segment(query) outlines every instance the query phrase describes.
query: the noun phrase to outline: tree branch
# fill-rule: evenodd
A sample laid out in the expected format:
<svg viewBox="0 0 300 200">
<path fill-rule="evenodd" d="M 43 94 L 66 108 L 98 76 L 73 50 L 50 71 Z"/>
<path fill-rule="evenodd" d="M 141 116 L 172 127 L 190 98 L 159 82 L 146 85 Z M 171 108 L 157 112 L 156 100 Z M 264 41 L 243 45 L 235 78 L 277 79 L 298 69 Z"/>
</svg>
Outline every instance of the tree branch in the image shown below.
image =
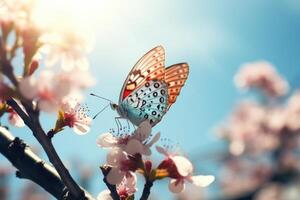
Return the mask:
<svg viewBox="0 0 300 200">
<path fill-rule="evenodd" d="M 152 185 L 153 187 L 153 181 L 151 181 L 147 179 L 146 178 L 146 183 L 145 183 L 142 195 L 140 199 L 141 200 L 147 200 L 149 197 L 151 190 Z"/>
<path fill-rule="evenodd" d="M 73 199 L 83 200 L 85 197 L 84 191 L 81 189 L 72 177 L 69 172 L 65 167 L 58 155 L 50 139 L 49 139 L 44 131 L 41 126 L 38 115 L 31 106 L 33 105 L 28 104 L 23 104 L 28 114 L 25 113 L 22 109 L 13 99 L 9 99 L 8 101 L 7 99 L 7 104 L 13 108 L 19 115 L 23 120 L 26 125 L 31 129 L 33 134 L 38 141 L 42 146 L 46 153 L 49 159 L 49 160 L 53 165 L 57 171 L 63 182 L 65 184 L 69 191 Z"/>
<path fill-rule="evenodd" d="M 2 127 L 0 127 L 0 152 L 18 169 L 17 174 L 18 178 L 25 178 L 30 180 L 34 182 L 39 185 L 56 198 L 59 199 L 73 199 L 68 195 L 68 191 L 55 169 L 51 165 L 47 164 L 36 155 L 30 149 L 26 144 L 22 143 L 20 139 L 13 137 L 9 131 Z M 93 200 L 92 196 L 89 193 L 85 192 L 87 200 Z"/>
<path fill-rule="evenodd" d="M 120 200 L 120 198 L 116 188 L 116 185 L 112 185 L 108 182 L 106 178 L 108 174 L 111 169 L 112 168 L 107 166 L 104 166 L 100 167 L 100 168 L 102 172 L 104 177 L 103 180 L 103 181 L 106 185 L 109 190 L 110 190 L 110 194 L 113 200 Z"/>
<path fill-rule="evenodd" d="M 2 44 L 2 37 L 0 37 L 0 58 L 1 64 L 0 62 L 0 67 L 2 71 L 2 72 L 16 87 L 18 86 L 18 82 L 14 74 L 13 69 L 13 68 L 10 63 L 7 59 L 7 57 L 4 44 Z"/>
</svg>

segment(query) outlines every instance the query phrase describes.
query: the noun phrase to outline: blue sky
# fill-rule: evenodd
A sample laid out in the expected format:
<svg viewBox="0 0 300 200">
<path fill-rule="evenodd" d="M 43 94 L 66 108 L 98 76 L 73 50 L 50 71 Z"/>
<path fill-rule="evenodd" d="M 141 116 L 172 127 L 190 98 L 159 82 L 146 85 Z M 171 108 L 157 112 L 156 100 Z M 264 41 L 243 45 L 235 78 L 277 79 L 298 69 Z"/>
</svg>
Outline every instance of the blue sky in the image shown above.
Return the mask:
<svg viewBox="0 0 300 200">
<path fill-rule="evenodd" d="M 233 106 L 243 95 L 234 88 L 232 79 L 239 66 L 246 62 L 261 60 L 268 60 L 276 66 L 278 71 L 290 81 L 292 89 L 300 85 L 300 47 L 299 43 L 300 31 L 300 3 L 296 0 L 230 0 L 189 0 L 185 1 L 173 0 L 159 1 L 161 0 L 143 1 L 139 0 L 125 1 L 104 1 L 103 6 L 99 8 L 99 23 L 96 27 L 96 42 L 94 48 L 89 57 L 93 74 L 97 80 L 97 84 L 86 93 L 94 92 L 117 102 L 120 91 L 127 74 L 138 59 L 150 49 L 158 45 L 163 45 L 166 51 L 166 65 L 182 62 L 188 62 L 190 66 L 190 76 L 180 96 L 161 122 L 154 128 L 154 132 L 160 131 L 163 137 L 171 139 L 175 145 L 177 142 L 187 155 L 199 152 L 208 152 L 219 147 L 220 143 L 213 133 L 214 127 L 225 118 Z M 106 110 L 93 122 L 92 131 L 86 136 L 78 136 L 67 130 L 54 138 L 54 143 L 63 160 L 67 160 L 76 157 L 82 159 L 83 165 L 89 165 L 96 169 L 104 160 L 106 151 L 96 147 L 96 139 L 100 133 L 107 132 L 110 128 L 115 127 L 114 118 L 117 114 L 110 110 Z M 92 116 L 107 103 L 86 95 L 86 103 L 90 107 Z M 37 144 L 28 131 L 12 128 L 14 133 L 32 144 Z M 92 193 L 96 194 L 104 188 L 101 182 L 102 176 L 97 171 Z M 200 169 L 199 173 L 216 173 L 199 160 Z M 45 115 L 43 121 L 45 127 L 49 129 L 54 122 L 49 123 Z M 156 193 L 168 190 L 165 183 L 160 190 L 157 186 Z M 15 180 L 13 187 L 17 187 L 19 180 Z M 4 157 L 0 157 L 0 163 L 5 163 Z M 162 199 L 171 198 L 167 193 Z"/>
</svg>

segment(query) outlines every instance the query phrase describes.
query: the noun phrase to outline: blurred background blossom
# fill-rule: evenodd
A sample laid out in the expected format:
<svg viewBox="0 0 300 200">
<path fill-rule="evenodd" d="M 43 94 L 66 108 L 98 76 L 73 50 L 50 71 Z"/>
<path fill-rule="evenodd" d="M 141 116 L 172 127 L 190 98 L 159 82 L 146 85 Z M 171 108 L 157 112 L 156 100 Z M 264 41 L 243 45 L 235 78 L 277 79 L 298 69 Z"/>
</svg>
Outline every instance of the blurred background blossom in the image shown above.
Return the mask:
<svg viewBox="0 0 300 200">
<path fill-rule="evenodd" d="M 253 87 L 259 93 L 256 101 L 249 102 L 242 100 L 230 115 L 228 120 L 218 129 L 218 135 L 229 143 L 229 154 L 223 159 L 224 167 L 224 175 L 220 177 L 222 187 L 226 195 L 232 198 L 259 199 L 292 199 L 295 197 L 285 196 L 283 192 L 288 185 L 293 185 L 299 181 L 299 155 L 300 145 L 299 143 L 300 135 L 298 123 L 299 119 L 297 115 L 298 111 L 299 97 L 297 91 L 284 99 L 279 98 L 287 93 L 287 82 L 275 71 L 275 67 L 266 62 L 261 63 L 257 63 L 242 65 L 236 76 L 236 80 L 237 86 L 242 88 Z M 284 91 L 280 85 L 284 85 Z M 267 100 L 272 97 L 272 101 Z"/>
</svg>

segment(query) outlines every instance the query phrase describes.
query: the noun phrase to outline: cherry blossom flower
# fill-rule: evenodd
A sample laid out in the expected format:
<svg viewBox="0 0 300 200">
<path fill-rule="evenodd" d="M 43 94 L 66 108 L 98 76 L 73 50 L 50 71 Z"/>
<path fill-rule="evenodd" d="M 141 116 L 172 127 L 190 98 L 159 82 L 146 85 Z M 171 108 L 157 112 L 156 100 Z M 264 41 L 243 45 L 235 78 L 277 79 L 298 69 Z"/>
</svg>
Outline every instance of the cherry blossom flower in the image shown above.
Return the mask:
<svg viewBox="0 0 300 200">
<path fill-rule="evenodd" d="M 133 195 L 137 190 L 136 186 L 137 180 L 137 178 L 135 174 L 131 174 L 131 176 L 125 177 L 124 178 L 120 184 L 116 185 L 116 188 L 121 200 L 125 200 L 129 197 Z M 104 190 L 97 196 L 97 200 L 112 200 L 112 198 L 110 195 L 110 191 L 108 190 Z"/>
<path fill-rule="evenodd" d="M 9 108 L 7 112 L 9 113 L 8 120 L 9 118 L 9 123 L 14 126 L 19 127 L 24 127 L 25 125 L 25 124 L 21 117 L 11 108 Z"/>
<path fill-rule="evenodd" d="M 32 99 L 37 101 L 39 109 L 48 112 L 55 112 L 58 110 L 61 103 L 64 98 L 71 96 L 75 98 L 80 99 L 80 91 L 90 86 L 94 82 L 92 82 L 89 74 L 83 73 L 81 72 L 82 77 L 78 78 L 80 72 L 75 71 L 55 74 L 49 70 L 44 70 L 39 74 L 38 78 L 31 76 L 23 78 L 20 82 L 19 89 L 23 96 L 28 99 Z"/>
<path fill-rule="evenodd" d="M 27 98 L 28 99 L 32 99 L 37 100 L 39 109 L 40 109 L 47 112 L 52 112 L 57 111 L 60 101 L 63 97 L 67 95 L 70 89 L 70 85 L 66 85 L 62 82 L 58 82 L 53 72 L 44 70 L 46 71 L 42 71 L 38 79 L 32 76 L 23 78 L 20 83 L 19 89 L 23 96 Z"/>
<path fill-rule="evenodd" d="M 151 151 L 150 149 L 152 145 L 158 141 L 160 137 L 160 133 L 157 133 L 154 137 L 150 138 L 152 127 L 148 121 L 143 121 L 139 126 L 134 132 L 132 135 L 126 135 L 114 136 L 113 134 L 109 133 L 105 133 L 99 136 L 98 140 L 97 138 L 97 143 L 100 147 L 105 148 L 112 148 L 116 147 L 120 148 L 126 152 L 127 153 L 133 155 L 137 153 L 144 155 L 151 155 Z"/>
<path fill-rule="evenodd" d="M 0 14 L 4 13 L 6 9 L 5 7 L 5 3 L 4 0 L 1 0 L 0 3 Z"/>
<path fill-rule="evenodd" d="M 273 134 L 272 130 L 279 129 L 282 125 L 276 121 L 281 120 L 276 115 L 272 115 L 273 110 L 267 109 L 263 106 L 251 101 L 243 101 L 237 105 L 233 112 L 229 117 L 225 125 L 218 130 L 219 136 L 226 138 L 229 142 L 229 148 L 230 152 L 234 155 L 240 155 L 245 152 L 258 153 L 275 149 L 279 145 L 279 141 L 278 134 Z"/>
<path fill-rule="evenodd" d="M 83 71 L 87 71 L 89 67 L 89 63 L 86 55 L 91 51 L 94 40 L 93 31 L 87 31 L 91 27 L 85 26 L 91 20 L 86 20 L 82 21 L 77 19 L 76 16 L 78 16 L 77 7 L 73 7 L 74 3 L 71 1 L 57 1 L 55 2 L 39 1 L 32 13 L 32 20 L 35 25 L 44 31 L 44 34 L 41 36 L 40 41 L 43 45 L 40 52 L 45 55 L 45 65 L 48 67 L 60 66 L 63 71 L 70 71 L 74 69 Z M 78 25 L 83 26 L 83 29 L 78 30 Z M 68 9 L 62 9 L 60 8 L 68 7 Z M 76 20 L 73 20 L 75 16 Z"/>
<path fill-rule="evenodd" d="M 11 125 L 18 127 L 23 127 L 25 126 L 24 122 L 20 116 L 16 113 L 14 109 L 13 109 L 1 100 L 0 101 L 0 117 L 2 117 L 6 112 L 8 115 L 8 120 Z M 21 108 L 23 109 L 22 105 Z"/>
<path fill-rule="evenodd" d="M 219 134 L 229 142 L 229 152 L 234 155 L 225 154 L 223 165 L 225 169 L 221 182 L 222 187 L 226 196 L 238 196 L 253 192 L 258 193 L 253 199 L 289 199 L 282 196 L 283 188 L 277 187 L 273 187 L 264 191 L 263 186 L 267 186 L 274 177 L 284 177 L 284 184 L 292 180 L 285 179 L 289 173 L 293 173 L 297 174 L 299 170 L 299 159 L 297 159 L 297 152 L 299 148 L 300 112 L 300 95 L 299 91 L 294 92 L 286 101 L 281 97 L 287 93 L 288 85 L 284 79 L 278 74 L 271 64 L 264 62 L 259 62 L 248 64 L 241 68 L 235 79 L 238 86 L 242 88 L 255 88 L 261 90 L 268 99 L 264 98 L 258 103 L 251 101 L 243 101 L 239 103 L 221 128 Z"/>
<path fill-rule="evenodd" d="M 89 67 L 88 61 L 86 57 L 86 54 L 90 48 L 86 43 L 85 39 L 70 32 L 66 33 L 56 33 L 46 34 L 41 37 L 41 41 L 44 45 L 42 51 L 42 52 L 46 54 L 45 64 L 50 67 L 60 63 L 61 68 L 66 71 L 70 71 L 74 69 L 86 71 Z"/>
<path fill-rule="evenodd" d="M 90 71 L 83 71 L 79 69 L 73 69 L 67 72 L 63 71 L 57 76 L 59 82 L 61 82 L 68 85 L 71 85 L 71 93 L 76 93 L 76 91 L 78 91 L 86 89 L 90 87 L 95 84 L 95 80 L 89 72 Z"/>
<path fill-rule="evenodd" d="M 24 12 L 24 9 L 23 9 L 26 4 L 26 1 L 10 0 L 1 0 L 0 5 L 0 12 L 1 20 L 9 18 L 12 19 L 14 19 L 20 16 L 24 17 L 25 15 L 26 17 L 26 12 Z"/>
<path fill-rule="evenodd" d="M 256 160 L 256 162 L 250 159 L 246 159 L 245 157 L 236 157 L 225 161 L 222 168 L 221 175 L 222 179 L 220 181 L 225 194 L 229 196 L 243 194 L 251 191 L 263 184 L 269 178 L 271 174 L 272 166 L 264 161 L 260 160 Z"/>
<path fill-rule="evenodd" d="M 30 21 L 30 17 L 28 14 L 30 10 L 34 7 L 34 0 L 2 0 L 0 7 L 0 23 L 8 25 L 9 24 L 14 24 L 17 29 L 21 29 L 25 27 L 30 24 L 29 19 Z"/>
<path fill-rule="evenodd" d="M 300 114 L 300 92 L 298 91 L 291 96 L 287 104 L 286 113 L 286 125 L 290 130 L 295 131 L 300 130 L 300 124 L 299 120 Z"/>
<path fill-rule="evenodd" d="M 277 96 L 282 96 L 286 94 L 288 90 L 288 84 L 276 71 L 273 65 L 265 61 L 258 61 L 260 62 L 248 63 L 243 65 L 240 70 L 237 74 L 235 78 L 235 82 L 238 87 L 240 88 L 247 89 L 253 87 L 255 87 L 262 90 L 263 91 L 268 95 L 276 97 Z"/>
<path fill-rule="evenodd" d="M 190 185 L 186 185 L 185 190 L 180 193 L 179 192 L 176 196 L 176 200 L 201 200 L 208 199 L 207 195 L 204 190 L 192 184 L 188 184 Z"/>
<path fill-rule="evenodd" d="M 111 196 L 111 194 L 109 190 L 105 190 L 101 192 L 100 192 L 97 197 L 97 200 L 113 200 Z"/>
<path fill-rule="evenodd" d="M 108 152 L 107 159 L 107 163 L 111 168 L 107 176 L 107 180 L 110 184 L 115 185 L 120 184 L 124 178 L 124 177 L 128 178 L 134 175 L 131 173 L 138 169 L 138 164 L 135 158 L 133 157 L 129 157 L 129 155 L 121 149 L 119 148 L 113 148 Z"/>
<path fill-rule="evenodd" d="M 73 128 L 74 132 L 80 135 L 83 135 L 89 132 L 92 119 L 87 115 L 87 108 L 82 107 L 76 100 L 68 99 L 64 99 L 64 100 L 61 105 L 61 111 L 60 116 L 57 122 L 55 129 L 59 130 L 66 126 Z"/>
<path fill-rule="evenodd" d="M 179 193 L 183 191 L 185 188 L 185 183 L 186 181 L 191 183 L 199 187 L 205 187 L 209 185 L 215 180 L 214 176 L 210 175 L 201 175 L 193 176 L 193 172 L 194 168 L 192 164 L 186 157 L 178 155 L 172 155 L 167 152 L 167 150 L 161 147 L 157 146 L 157 151 L 167 156 L 164 161 L 162 161 L 160 165 L 159 164 L 158 169 L 166 169 L 168 172 L 171 179 L 169 184 L 169 188 L 171 192 L 175 193 Z"/>
<path fill-rule="evenodd" d="M 255 196 L 255 200 L 263 200 L 267 199 L 278 200 L 284 199 L 286 198 L 282 198 L 282 194 L 281 193 L 283 192 L 283 188 L 281 188 L 279 184 L 271 183 L 266 186 Z"/>
<path fill-rule="evenodd" d="M 132 173 L 128 175 L 130 176 L 125 176 L 121 183 L 117 185 L 117 191 L 121 199 L 125 199 L 133 195 L 137 190 L 136 186 L 137 182 L 137 178 L 135 174 L 133 173 Z"/>
</svg>

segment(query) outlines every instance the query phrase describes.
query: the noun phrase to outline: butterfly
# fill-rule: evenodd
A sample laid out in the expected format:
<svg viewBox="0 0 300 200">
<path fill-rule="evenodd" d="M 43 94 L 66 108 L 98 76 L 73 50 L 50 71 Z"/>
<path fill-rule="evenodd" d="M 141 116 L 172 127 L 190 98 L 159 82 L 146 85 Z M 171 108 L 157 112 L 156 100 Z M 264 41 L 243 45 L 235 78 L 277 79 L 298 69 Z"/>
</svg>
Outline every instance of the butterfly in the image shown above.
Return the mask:
<svg viewBox="0 0 300 200">
<path fill-rule="evenodd" d="M 119 98 L 119 105 L 115 104 L 111 104 L 112 109 L 116 110 L 120 116 L 119 118 L 123 118 L 127 119 L 135 125 L 137 126 L 142 122 L 148 119 L 152 127 L 159 123 L 172 105 L 176 100 L 189 75 L 189 67 L 187 63 L 178 63 L 165 68 L 165 52 L 163 46 L 157 46 L 145 54 L 134 66 L 128 75 L 121 90 Z"/>
</svg>

